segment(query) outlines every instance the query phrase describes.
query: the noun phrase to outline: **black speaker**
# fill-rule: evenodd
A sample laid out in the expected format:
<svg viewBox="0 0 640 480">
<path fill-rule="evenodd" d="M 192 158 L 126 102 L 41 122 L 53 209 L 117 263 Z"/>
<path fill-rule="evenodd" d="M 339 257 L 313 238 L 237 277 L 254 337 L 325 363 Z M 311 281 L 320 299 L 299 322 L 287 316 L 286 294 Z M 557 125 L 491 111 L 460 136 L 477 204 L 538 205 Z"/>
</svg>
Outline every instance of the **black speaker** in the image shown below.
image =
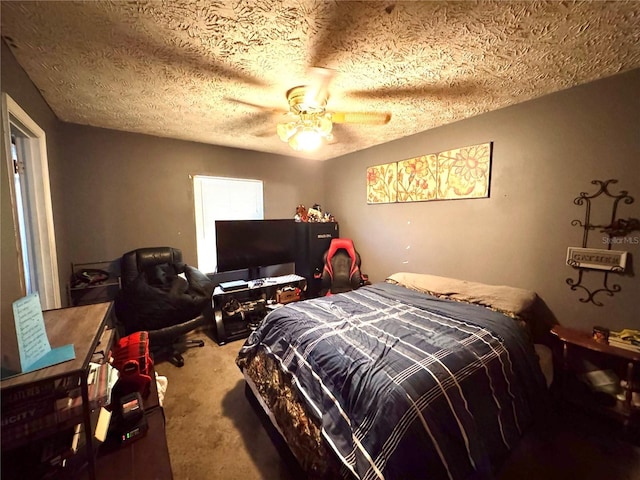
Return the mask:
<svg viewBox="0 0 640 480">
<path fill-rule="evenodd" d="M 307 287 L 306 298 L 312 298 L 317 296 L 321 288 L 321 281 L 314 279 L 314 273 L 322 273 L 323 265 L 323 255 L 328 249 L 332 239 L 339 237 L 339 224 L 336 222 L 316 223 L 312 222 L 298 222 L 296 225 L 296 246 L 295 273 L 306 278 L 307 282 Z"/>
</svg>

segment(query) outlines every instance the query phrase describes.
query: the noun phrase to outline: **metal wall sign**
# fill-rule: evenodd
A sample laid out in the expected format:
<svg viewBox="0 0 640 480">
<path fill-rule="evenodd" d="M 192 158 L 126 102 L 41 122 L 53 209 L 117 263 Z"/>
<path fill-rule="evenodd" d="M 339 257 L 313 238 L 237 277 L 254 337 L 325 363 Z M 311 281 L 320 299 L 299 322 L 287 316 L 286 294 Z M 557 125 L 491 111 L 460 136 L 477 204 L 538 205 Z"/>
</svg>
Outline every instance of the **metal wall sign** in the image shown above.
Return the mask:
<svg viewBox="0 0 640 480">
<path fill-rule="evenodd" d="M 574 247 L 568 247 L 567 254 L 566 263 L 573 267 L 594 269 L 618 272 L 624 272 L 626 266 L 627 256 L 627 251 L 620 251 Z"/>
</svg>

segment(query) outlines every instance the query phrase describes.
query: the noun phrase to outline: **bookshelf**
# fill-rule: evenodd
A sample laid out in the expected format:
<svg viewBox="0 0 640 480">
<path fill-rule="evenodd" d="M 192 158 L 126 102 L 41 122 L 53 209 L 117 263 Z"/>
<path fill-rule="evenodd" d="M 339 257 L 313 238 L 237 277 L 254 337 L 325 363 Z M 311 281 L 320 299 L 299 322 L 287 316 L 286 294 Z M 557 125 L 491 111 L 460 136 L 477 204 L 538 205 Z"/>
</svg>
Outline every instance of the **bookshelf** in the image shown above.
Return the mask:
<svg viewBox="0 0 640 480">
<path fill-rule="evenodd" d="M 0 384 L 2 427 L 1 434 L 2 446 L 2 478 L 72 478 L 76 476 L 76 469 L 88 468 L 89 478 L 95 478 L 95 454 L 97 442 L 92 438 L 96 417 L 93 413 L 88 377 L 92 363 L 104 364 L 107 359 L 115 335 L 112 302 L 94 304 L 46 311 L 43 315 L 49 341 L 53 348 L 72 343 L 75 350 L 75 359 L 35 371 L 4 379 Z M 83 447 L 76 452 L 71 449 L 74 435 L 78 432 L 83 432 Z"/>
<path fill-rule="evenodd" d="M 67 285 L 67 294 L 69 305 L 74 306 L 106 302 L 114 300 L 121 288 L 120 268 L 119 259 L 117 260 L 109 260 L 84 263 L 71 263 L 71 279 Z"/>
</svg>

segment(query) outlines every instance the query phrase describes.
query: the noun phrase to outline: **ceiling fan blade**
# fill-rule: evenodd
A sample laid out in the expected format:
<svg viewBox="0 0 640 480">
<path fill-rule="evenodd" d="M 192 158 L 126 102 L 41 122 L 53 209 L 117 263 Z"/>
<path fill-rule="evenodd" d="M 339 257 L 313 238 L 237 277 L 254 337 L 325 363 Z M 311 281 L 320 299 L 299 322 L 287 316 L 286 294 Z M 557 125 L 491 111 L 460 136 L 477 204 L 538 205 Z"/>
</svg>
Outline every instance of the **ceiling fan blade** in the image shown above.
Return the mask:
<svg viewBox="0 0 640 480">
<path fill-rule="evenodd" d="M 131 45 L 135 45 L 135 52 L 145 57 L 161 59 L 169 66 L 180 67 L 211 76 L 210 78 L 221 77 L 255 86 L 268 86 L 265 82 L 241 71 L 230 67 L 218 61 L 205 51 L 192 44 L 182 42 L 180 45 L 167 42 L 151 35 L 144 35 L 135 29 L 118 26 L 119 35 Z"/>
<path fill-rule="evenodd" d="M 329 97 L 329 87 L 336 74 L 336 71 L 332 69 L 317 67 L 312 67 L 307 71 L 312 78 L 312 81 L 310 82 L 307 102 L 313 102 L 310 104 L 320 106 L 325 104 Z"/>
<path fill-rule="evenodd" d="M 276 130 L 272 125 L 271 127 L 262 129 L 252 132 L 252 135 L 256 137 L 262 138 L 266 138 L 271 137 L 276 135 Z"/>
<path fill-rule="evenodd" d="M 349 90 L 344 93 L 350 97 L 362 99 L 395 99 L 393 98 L 404 99 L 413 97 L 436 96 L 460 96 L 474 93 L 479 90 L 479 86 L 475 82 L 465 81 L 449 85 L 428 85 L 405 87 L 383 87 L 371 90 Z"/>
<path fill-rule="evenodd" d="M 258 112 L 253 112 L 249 114 L 225 119 L 224 123 L 222 127 L 227 131 L 232 132 L 238 129 L 245 131 L 249 131 L 253 129 L 267 128 L 264 126 L 273 122 L 273 113 L 266 111 L 260 111 Z M 275 131 L 275 127 L 271 127 L 271 130 Z"/>
<path fill-rule="evenodd" d="M 247 106 L 267 112 L 274 114 L 287 114 L 288 110 L 282 108 L 264 105 L 254 103 L 243 100 L 230 97 L 224 97 L 224 101 L 225 100 Z"/>
<path fill-rule="evenodd" d="M 343 143 L 347 144 L 355 142 L 359 140 L 352 130 L 350 129 L 348 125 L 342 124 L 334 125 L 332 132 L 332 139 L 326 143 L 328 144 Z"/>
<path fill-rule="evenodd" d="M 383 125 L 388 123 L 391 118 L 391 112 L 328 112 L 331 113 L 332 122 L 338 124 L 342 123 L 376 125 Z"/>
<path fill-rule="evenodd" d="M 312 45 L 309 49 L 308 60 L 309 67 L 316 67 L 325 66 L 327 58 L 333 50 L 332 45 L 341 44 L 341 37 L 349 35 L 353 33 L 349 26 L 347 17 L 352 8 L 347 2 L 320 2 L 321 8 L 317 10 L 315 21 L 312 25 L 320 25 L 320 30 L 311 37 Z"/>
</svg>

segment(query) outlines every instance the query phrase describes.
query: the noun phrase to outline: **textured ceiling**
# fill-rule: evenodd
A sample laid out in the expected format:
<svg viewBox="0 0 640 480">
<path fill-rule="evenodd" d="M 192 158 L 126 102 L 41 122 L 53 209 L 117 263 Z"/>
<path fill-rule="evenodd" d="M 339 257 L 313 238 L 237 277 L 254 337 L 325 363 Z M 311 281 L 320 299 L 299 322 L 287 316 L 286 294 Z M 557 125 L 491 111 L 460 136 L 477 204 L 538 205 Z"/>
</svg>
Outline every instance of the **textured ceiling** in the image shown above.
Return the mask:
<svg viewBox="0 0 640 480">
<path fill-rule="evenodd" d="M 640 67 L 640 2 L 611 1 L 575 2 L 539 1 L 429 2 L 276 0 L 216 1 L 153 1 L 17 2 L 1 1 L 2 34 L 20 63 L 58 117 L 63 121 L 281 154 L 328 159 L 601 78 Z M 240 102 L 287 109 L 286 90 L 310 81 L 310 66 L 328 67 L 338 72 L 330 86 L 329 110 L 392 112 L 388 125 L 335 125 L 335 141 L 311 155 L 294 152 L 275 135 L 278 114 Z"/>
</svg>

